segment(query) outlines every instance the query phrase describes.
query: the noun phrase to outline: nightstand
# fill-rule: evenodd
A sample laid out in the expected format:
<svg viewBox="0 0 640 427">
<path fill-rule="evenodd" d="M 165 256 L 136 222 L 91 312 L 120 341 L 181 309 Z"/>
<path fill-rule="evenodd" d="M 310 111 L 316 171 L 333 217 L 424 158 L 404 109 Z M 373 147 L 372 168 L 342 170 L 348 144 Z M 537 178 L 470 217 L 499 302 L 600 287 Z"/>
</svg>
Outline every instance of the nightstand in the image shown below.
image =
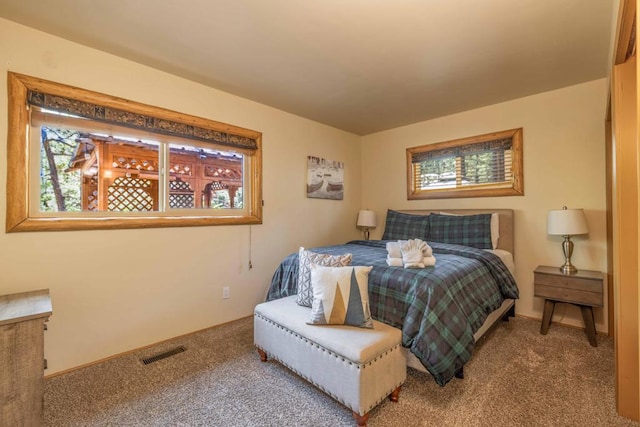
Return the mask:
<svg viewBox="0 0 640 427">
<path fill-rule="evenodd" d="M 580 307 L 588 339 L 591 346 L 597 346 L 593 307 L 603 307 L 603 290 L 604 274 L 598 271 L 580 270 L 575 274 L 567 275 L 561 273 L 558 267 L 538 266 L 534 271 L 534 296 L 545 298 L 544 313 L 540 333 L 545 336 L 548 331 L 556 302 L 570 303 Z"/>
</svg>

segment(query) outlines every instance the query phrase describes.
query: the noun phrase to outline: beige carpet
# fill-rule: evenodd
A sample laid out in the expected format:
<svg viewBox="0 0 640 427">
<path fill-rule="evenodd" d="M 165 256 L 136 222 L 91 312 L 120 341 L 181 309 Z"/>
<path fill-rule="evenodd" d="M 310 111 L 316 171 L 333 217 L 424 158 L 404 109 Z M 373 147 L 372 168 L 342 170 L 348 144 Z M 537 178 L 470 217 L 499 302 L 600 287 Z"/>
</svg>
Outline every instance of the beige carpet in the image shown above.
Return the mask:
<svg viewBox="0 0 640 427">
<path fill-rule="evenodd" d="M 252 318 L 238 321 L 50 379 L 45 380 L 45 426 L 354 426 L 350 411 L 274 361 L 262 363 L 252 345 Z M 465 380 L 454 379 L 444 387 L 439 387 L 430 376 L 410 369 L 398 403 L 386 401 L 371 412 L 368 426 L 639 426 L 615 414 L 614 398 L 614 361 L 612 340 L 599 335 L 597 348 L 590 347 L 583 331 L 552 324 L 548 336 L 539 335 L 539 322 L 517 318 L 500 324 L 477 348 L 473 359 L 465 368 Z M 182 344 L 187 351 L 145 366 L 139 360 L 177 346 Z"/>
</svg>

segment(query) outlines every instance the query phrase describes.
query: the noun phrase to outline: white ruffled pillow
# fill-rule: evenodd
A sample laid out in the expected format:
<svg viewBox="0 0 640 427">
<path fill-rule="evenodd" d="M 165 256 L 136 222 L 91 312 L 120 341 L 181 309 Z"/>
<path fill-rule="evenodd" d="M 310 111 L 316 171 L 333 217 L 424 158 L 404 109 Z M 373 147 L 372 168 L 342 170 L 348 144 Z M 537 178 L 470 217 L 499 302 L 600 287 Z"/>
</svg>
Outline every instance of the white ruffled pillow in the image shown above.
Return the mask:
<svg viewBox="0 0 640 427">
<path fill-rule="evenodd" d="M 404 268 L 425 268 L 425 265 L 423 261 L 424 256 L 423 253 L 427 248 L 427 244 L 423 241 L 419 239 L 410 239 L 407 241 L 403 241 L 401 244 L 402 261 L 403 261 Z"/>
</svg>

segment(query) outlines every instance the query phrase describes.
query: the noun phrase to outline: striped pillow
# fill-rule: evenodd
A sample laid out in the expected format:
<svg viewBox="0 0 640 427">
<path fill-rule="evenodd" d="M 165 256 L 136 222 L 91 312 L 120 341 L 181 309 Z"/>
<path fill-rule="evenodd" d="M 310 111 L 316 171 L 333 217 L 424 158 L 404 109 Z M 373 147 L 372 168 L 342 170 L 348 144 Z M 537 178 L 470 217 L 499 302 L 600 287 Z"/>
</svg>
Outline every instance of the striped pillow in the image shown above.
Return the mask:
<svg viewBox="0 0 640 427">
<path fill-rule="evenodd" d="M 432 213 L 430 216 L 430 240 L 434 242 L 462 245 L 482 249 L 492 249 L 491 230 L 491 213 L 484 214 L 457 216 L 443 215 Z"/>
<path fill-rule="evenodd" d="M 371 317 L 368 296 L 368 275 L 373 267 L 356 266 L 352 267 L 324 267 L 313 264 L 311 268 L 311 279 L 313 291 L 313 301 L 310 320 L 307 324 L 321 324 L 348 325 L 366 328 L 373 328 L 373 322 Z"/>
<path fill-rule="evenodd" d="M 397 212 L 398 211 L 388 210 L 386 220 L 385 229 L 381 240 L 406 240 L 418 238 L 425 241 L 429 240 L 430 215 L 415 215 Z"/>
</svg>

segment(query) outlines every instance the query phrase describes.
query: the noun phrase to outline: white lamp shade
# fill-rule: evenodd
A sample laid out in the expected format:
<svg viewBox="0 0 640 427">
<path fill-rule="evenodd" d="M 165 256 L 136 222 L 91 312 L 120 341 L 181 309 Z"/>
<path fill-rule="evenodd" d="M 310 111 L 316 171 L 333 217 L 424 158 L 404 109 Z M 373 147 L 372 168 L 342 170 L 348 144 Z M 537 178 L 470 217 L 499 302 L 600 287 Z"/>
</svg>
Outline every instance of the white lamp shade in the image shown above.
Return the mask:
<svg viewBox="0 0 640 427">
<path fill-rule="evenodd" d="M 374 211 L 368 210 L 360 210 L 358 214 L 357 226 L 361 227 L 376 228 L 376 215 Z"/>
<path fill-rule="evenodd" d="M 548 234 L 553 235 L 573 235 L 588 234 L 588 229 L 586 219 L 583 209 L 562 209 L 560 210 L 552 210 L 548 212 L 547 229 Z"/>
</svg>

